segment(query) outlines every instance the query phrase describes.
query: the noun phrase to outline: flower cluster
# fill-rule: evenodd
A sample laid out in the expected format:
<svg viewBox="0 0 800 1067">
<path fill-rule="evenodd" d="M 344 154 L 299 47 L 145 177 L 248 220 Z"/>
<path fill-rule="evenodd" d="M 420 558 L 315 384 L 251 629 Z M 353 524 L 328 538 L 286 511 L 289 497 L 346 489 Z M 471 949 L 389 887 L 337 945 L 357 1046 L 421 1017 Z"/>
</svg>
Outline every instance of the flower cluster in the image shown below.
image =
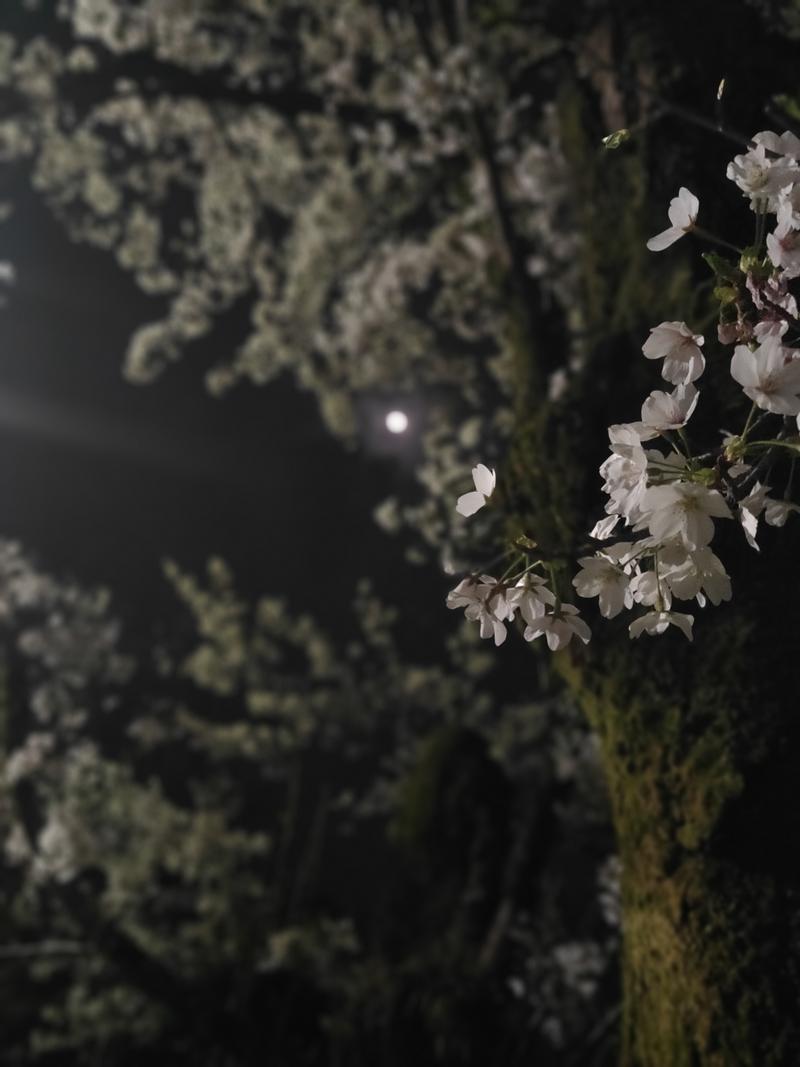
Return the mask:
<svg viewBox="0 0 800 1067">
<path fill-rule="evenodd" d="M 452 609 L 463 608 L 467 619 L 479 622 L 481 638 L 493 638 L 497 647 L 506 640 L 508 623 L 513 621 L 518 613 L 524 624 L 524 637 L 527 642 L 545 635 L 549 648 L 554 651 L 568 645 L 574 635 L 586 644 L 590 638 L 590 630 L 574 605 L 562 602 L 541 575 L 533 573 L 541 561 L 520 568 L 511 578 L 514 565 L 499 579 L 487 574 L 465 577 L 447 597 L 447 606 Z M 496 487 L 496 473 L 479 463 L 472 471 L 474 490 L 459 497 L 456 506 L 458 513 L 468 517 L 487 504 Z"/>
<path fill-rule="evenodd" d="M 525 624 L 524 637 L 528 642 L 544 635 L 551 650 L 557 650 L 568 645 L 574 635 L 585 643 L 590 639 L 590 631 L 574 605 L 561 603 L 542 577 L 527 568 L 512 580 L 498 579 L 486 574 L 464 578 L 448 595 L 447 604 L 449 608 L 464 608 L 467 619 L 479 622 L 481 638 L 493 637 L 496 645 L 502 644 L 507 635 L 506 623 L 514 620 L 517 611 Z"/>
<path fill-rule="evenodd" d="M 694 615 L 673 608 L 676 601 L 719 604 L 732 598 L 731 581 L 721 560 L 712 549 L 716 520 L 737 520 L 748 543 L 758 551 L 758 520 L 781 527 L 800 506 L 791 499 L 794 470 L 800 443 L 800 315 L 790 283 L 800 276 L 800 138 L 766 131 L 758 134 L 728 166 L 727 175 L 749 200 L 756 219 L 753 245 L 741 250 L 698 227 L 699 199 L 684 186 L 668 207 L 671 227 L 647 241 L 648 249 L 661 252 L 691 231 L 736 252 L 736 260 L 709 253 L 704 258 L 715 274 L 720 305 L 717 358 L 727 360 L 731 377 L 742 388 L 742 426 L 738 435 L 723 430 L 720 441 L 696 450 L 686 428 L 701 398 L 697 384 L 706 369 L 705 338 L 684 321 L 664 321 L 652 329 L 641 350 L 645 358 L 658 362 L 668 389 L 656 389 L 643 401 L 639 420 L 609 426 L 610 454 L 600 467 L 606 501 L 604 514 L 589 535 L 602 546 L 578 559 L 579 570 L 570 583 L 580 598 L 597 598 L 601 616 L 611 619 L 627 609 L 638 612 L 628 628 L 630 637 L 661 634 L 673 625 L 691 641 Z M 500 580 L 485 574 L 466 578 L 448 596 L 448 607 L 464 607 L 467 618 L 480 622 L 481 636 L 503 642 L 507 623 L 521 614 L 526 641 L 545 634 L 551 650 L 563 648 L 575 634 L 586 643 L 591 633 L 574 605 L 561 602 L 558 585 L 559 568 L 551 558 L 531 559 L 535 543 L 525 537 L 512 548 L 514 563 Z M 480 464 L 473 472 L 475 491 L 459 498 L 458 511 L 467 516 L 488 502 L 495 485 L 495 473 Z M 772 497 L 772 480 L 779 481 L 781 493 Z M 770 215 L 776 218 L 775 228 L 768 233 Z M 727 358 L 724 346 L 735 346 Z M 539 567 L 550 580 L 534 573 Z"/>
</svg>

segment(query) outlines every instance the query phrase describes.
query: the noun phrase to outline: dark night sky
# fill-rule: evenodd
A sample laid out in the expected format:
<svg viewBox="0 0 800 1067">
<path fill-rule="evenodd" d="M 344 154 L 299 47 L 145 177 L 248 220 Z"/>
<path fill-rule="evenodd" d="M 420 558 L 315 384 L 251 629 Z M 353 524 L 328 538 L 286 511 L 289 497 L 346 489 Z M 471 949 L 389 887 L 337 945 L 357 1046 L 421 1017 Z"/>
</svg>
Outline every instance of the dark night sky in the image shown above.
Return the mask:
<svg viewBox="0 0 800 1067">
<path fill-rule="evenodd" d="M 4 194 L 16 207 L 3 229 L 2 257 L 12 261 L 18 275 L 2 314 L 3 345 L 0 366 L 0 533 L 20 539 L 47 570 L 111 587 L 123 616 L 141 633 L 172 604 L 158 562 L 167 555 L 196 572 L 213 553 L 233 564 L 240 587 L 250 595 L 285 594 L 295 610 L 310 608 L 320 621 L 341 631 L 357 577 L 370 574 L 386 599 L 416 608 L 414 629 L 439 631 L 447 613 L 441 600 L 447 582 L 432 568 L 412 568 L 404 562 L 401 542 L 382 533 L 370 518 L 373 507 L 389 493 L 415 494 L 408 451 L 414 442 L 385 438 L 381 457 L 373 449 L 348 452 L 324 430 L 312 397 L 295 389 L 289 379 L 261 388 L 243 385 L 220 401 L 209 396 L 202 385 L 203 369 L 234 343 L 224 328 L 197 346 L 153 386 L 139 387 L 125 383 L 120 369 L 127 339 L 137 325 L 156 317 L 160 308 L 143 296 L 106 253 L 71 243 L 19 172 L 4 182 Z"/>
</svg>

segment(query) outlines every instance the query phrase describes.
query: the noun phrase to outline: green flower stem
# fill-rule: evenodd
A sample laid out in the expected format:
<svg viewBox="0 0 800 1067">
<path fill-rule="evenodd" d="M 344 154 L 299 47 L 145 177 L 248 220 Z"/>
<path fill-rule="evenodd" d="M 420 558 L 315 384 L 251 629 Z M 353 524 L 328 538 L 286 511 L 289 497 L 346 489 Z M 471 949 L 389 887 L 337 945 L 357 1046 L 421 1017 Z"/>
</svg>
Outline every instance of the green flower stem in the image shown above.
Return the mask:
<svg viewBox="0 0 800 1067">
<path fill-rule="evenodd" d="M 517 555 L 498 581 L 504 582 L 505 580 L 517 566 L 525 563 L 525 556 Z"/>
<path fill-rule="evenodd" d="M 792 451 L 795 455 L 800 453 L 800 442 L 794 441 L 771 440 L 769 441 L 758 441 L 750 442 L 747 447 L 748 450 L 755 448 L 763 448 L 782 447 Z"/>
<path fill-rule="evenodd" d="M 555 597 L 554 614 L 558 614 L 561 607 L 561 600 L 556 577 L 556 569 L 552 564 L 548 563 L 547 568 L 551 586 L 553 592 Z"/>
<path fill-rule="evenodd" d="M 692 458 L 691 448 L 689 444 L 688 438 L 682 426 L 677 429 L 678 435 L 682 443 L 687 459 L 691 460 Z"/>
<path fill-rule="evenodd" d="M 742 249 L 725 240 L 720 238 L 699 226 L 694 225 L 691 231 L 699 237 L 709 241 L 734 252 L 740 257 L 742 253 Z"/>
<path fill-rule="evenodd" d="M 746 421 L 745 426 L 740 437 L 740 441 L 744 444 L 746 441 L 747 436 L 751 428 L 752 422 L 755 414 L 758 409 L 758 405 L 754 402 L 752 405 Z"/>
<path fill-rule="evenodd" d="M 655 577 L 656 575 L 658 602 L 658 611 L 666 611 L 663 598 L 660 578 L 658 564 L 658 551 L 656 550 L 653 555 Z"/>
</svg>

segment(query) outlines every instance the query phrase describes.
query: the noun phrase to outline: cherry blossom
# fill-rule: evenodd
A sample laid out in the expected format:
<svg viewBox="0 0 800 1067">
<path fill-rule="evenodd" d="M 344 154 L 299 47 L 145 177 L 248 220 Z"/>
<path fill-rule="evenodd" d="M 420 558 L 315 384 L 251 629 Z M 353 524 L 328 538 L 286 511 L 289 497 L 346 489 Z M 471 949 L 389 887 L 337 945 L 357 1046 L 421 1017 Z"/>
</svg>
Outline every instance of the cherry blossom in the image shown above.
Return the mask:
<svg viewBox="0 0 800 1067">
<path fill-rule="evenodd" d="M 650 335 L 642 349 L 644 356 L 649 359 L 663 358 L 662 377 L 672 384 L 679 385 L 695 381 L 702 374 L 705 367 L 705 360 L 700 350 L 704 342 L 703 336 L 696 334 L 683 322 L 670 321 L 663 322 L 651 330 Z"/>
<path fill-rule="evenodd" d="M 691 384 L 677 386 L 671 394 L 661 391 L 653 391 L 642 406 L 642 423 L 654 434 L 683 427 L 694 412 L 699 396 L 697 389 Z"/>
<path fill-rule="evenodd" d="M 756 482 L 748 496 L 741 500 L 738 505 L 738 518 L 749 545 L 756 551 L 761 551 L 756 539 L 758 527 L 758 517 L 764 508 L 769 487 Z"/>
<path fill-rule="evenodd" d="M 752 140 L 750 149 L 732 161 L 727 172 L 757 208 L 754 242 L 734 260 L 715 254 L 704 257 L 716 276 L 721 316 L 716 332 L 721 344 L 735 344 L 729 372 L 740 388 L 741 430 L 721 430 L 722 438 L 697 450 L 682 431 L 697 407 L 699 392 L 694 383 L 705 370 L 704 338 L 683 321 L 665 321 L 652 328 L 642 348 L 645 358 L 662 360 L 661 374 L 674 390 L 653 390 L 641 405 L 641 419 L 608 427 L 610 453 L 600 466 L 606 513 L 592 528 L 589 537 L 604 542 L 615 536 L 629 537 L 580 558 L 571 584 L 580 598 L 597 598 L 600 616 L 611 619 L 639 604 L 646 612 L 628 625 L 630 638 L 660 635 L 673 625 L 691 641 L 694 616 L 672 610 L 673 601 L 695 601 L 700 608 L 731 600 L 733 584 L 722 560 L 712 548 L 716 519 L 737 519 L 749 544 L 758 551 L 758 520 L 781 527 L 800 506 L 790 498 L 799 441 L 786 419 L 795 416 L 800 431 L 800 353 L 795 331 L 800 314 L 789 283 L 800 276 L 800 137 L 763 131 Z M 559 588 L 564 549 L 554 545 L 555 558 L 530 561 L 537 542 L 525 535 L 508 548 L 517 556 L 501 582 L 483 575 L 452 591 L 451 606 L 463 606 L 467 617 L 481 622 L 481 636 L 505 639 L 505 625 L 518 609 L 526 623 L 524 638 L 530 642 L 545 634 L 551 651 L 566 647 L 575 635 L 586 643 L 592 634 L 574 605 L 561 603 Z M 647 242 L 655 250 L 664 249 L 695 226 L 698 201 L 684 186 L 669 207 L 672 228 Z M 644 445 L 654 437 L 679 431 L 678 450 L 661 451 Z M 784 500 L 772 499 L 763 471 L 774 477 L 787 476 Z M 475 469 L 475 497 L 479 508 L 495 484 L 492 471 L 480 483 Z M 774 232 L 766 233 L 765 214 L 778 214 Z M 549 571 L 551 582 L 530 572 L 537 566 Z"/>
<path fill-rule="evenodd" d="M 612 514 L 598 521 L 590 532 L 591 537 L 598 540 L 605 540 L 610 538 L 620 520 L 620 515 Z"/>
<path fill-rule="evenodd" d="M 638 618 L 629 625 L 629 633 L 632 638 L 638 638 L 643 632 L 652 636 L 662 634 L 671 625 L 677 627 L 691 642 L 692 638 L 692 627 L 694 619 L 691 615 L 666 611 L 654 611 Z"/>
<path fill-rule="evenodd" d="M 635 427 L 630 424 L 619 424 L 610 427 L 608 432 L 612 450 L 612 454 L 604 462 L 599 469 L 604 481 L 603 489 L 610 497 L 606 510 L 610 513 L 622 515 L 630 521 L 635 521 L 639 516 L 639 502 L 647 486 L 647 475 L 648 457 L 642 446 L 640 436 Z"/>
<path fill-rule="evenodd" d="M 771 131 L 761 131 L 752 138 L 753 143 L 763 146 L 767 151 L 779 156 L 789 157 L 792 161 L 800 161 L 800 138 L 788 130 L 779 136 Z"/>
<path fill-rule="evenodd" d="M 668 609 L 671 604 L 671 597 L 669 588 L 662 585 L 659 576 L 658 569 L 640 572 L 631 580 L 630 587 L 631 596 L 635 603 L 650 606 L 658 605 Z"/>
<path fill-rule="evenodd" d="M 497 647 L 505 641 L 507 633 L 504 623 L 513 618 L 513 609 L 506 599 L 505 586 L 489 575 L 482 575 L 478 579 L 474 575 L 462 580 L 456 588 L 449 593 L 446 602 L 449 609 L 464 607 L 467 620 L 480 622 L 480 637 L 485 638 L 493 638 Z"/>
<path fill-rule="evenodd" d="M 695 549 L 710 543 L 714 533 L 712 517 L 731 518 L 730 510 L 720 492 L 692 482 L 673 482 L 669 484 L 648 488 L 642 499 L 643 518 L 636 528 L 640 529 L 646 526 L 657 541 L 665 541 L 678 536 L 689 549 Z"/>
<path fill-rule="evenodd" d="M 614 559 L 610 552 L 600 552 L 596 556 L 580 558 L 578 562 L 582 569 L 571 581 L 578 595 L 587 598 L 597 596 L 601 615 L 606 618 L 616 617 L 625 607 L 631 607 L 633 600 L 629 589 L 630 578 Z"/>
<path fill-rule="evenodd" d="M 779 308 L 794 319 L 798 318 L 797 302 L 793 294 L 789 292 L 787 278 L 782 274 L 772 274 L 767 277 L 756 276 L 750 271 L 746 278 L 747 289 L 756 308 L 760 311 L 768 313 L 763 318 L 770 322 L 777 317 L 785 319 L 785 315 L 779 315 Z M 753 328 L 754 335 L 759 336 L 760 321 Z"/>
<path fill-rule="evenodd" d="M 472 471 L 473 482 L 475 487 L 474 491 L 464 494 L 457 499 L 456 510 L 465 517 L 471 516 L 484 506 L 493 492 L 496 484 L 496 475 L 494 470 L 488 468 L 483 464 L 478 464 Z"/>
<path fill-rule="evenodd" d="M 800 233 L 796 224 L 791 203 L 787 202 L 782 203 L 778 209 L 776 229 L 766 237 L 767 252 L 773 265 L 782 270 L 784 279 L 793 279 L 800 276 Z"/>
<path fill-rule="evenodd" d="M 766 202 L 769 207 L 774 207 L 776 198 L 783 188 L 792 184 L 799 176 L 796 161 L 781 155 L 775 158 L 773 149 L 766 144 L 757 142 L 768 139 L 768 130 L 754 137 L 755 146 L 745 153 L 738 155 L 729 163 L 726 174 L 751 201 L 751 205 Z"/>
<path fill-rule="evenodd" d="M 731 599 L 732 593 L 730 580 L 721 561 L 709 547 L 705 546 L 689 552 L 679 543 L 664 548 L 659 555 L 662 580 L 677 599 L 696 599 L 702 608 L 705 604 L 706 595 L 715 606 Z"/>
<path fill-rule="evenodd" d="M 768 498 L 765 502 L 764 515 L 764 519 L 767 524 L 776 527 L 780 527 L 784 526 L 789 516 L 793 512 L 800 512 L 800 506 L 788 500 L 777 500 Z"/>
<path fill-rule="evenodd" d="M 767 336 L 754 351 L 744 345 L 736 346 L 731 364 L 731 375 L 743 388 L 744 393 L 759 407 L 765 410 L 785 415 L 797 415 L 800 411 L 800 360 L 796 359 L 794 350 L 784 347 L 776 336 Z"/>
<path fill-rule="evenodd" d="M 588 643 L 591 637 L 590 629 L 584 620 L 580 618 L 578 609 L 574 605 L 568 604 L 561 604 L 557 610 L 536 620 L 534 624 L 527 626 L 524 632 L 524 639 L 530 642 L 545 634 L 550 651 L 556 651 L 567 646 L 571 641 L 572 637 L 576 636 L 584 643 Z"/>
<path fill-rule="evenodd" d="M 551 590 L 547 587 L 543 578 L 537 575 L 527 573 L 517 581 L 516 585 L 508 591 L 507 600 L 514 610 L 519 610 L 522 617 L 528 624 L 533 625 L 546 613 L 546 608 L 555 604 L 555 597 Z"/>
<path fill-rule="evenodd" d="M 672 199 L 668 211 L 668 216 L 672 226 L 651 238 L 647 242 L 647 248 L 652 251 L 659 251 L 664 250 L 694 228 L 699 210 L 699 199 L 685 187 L 681 187 L 678 196 Z"/>
<path fill-rule="evenodd" d="M 776 214 L 780 217 L 782 215 L 793 224 L 794 228 L 800 228 L 800 168 L 797 176 L 799 180 L 793 184 L 785 187 L 781 190 L 777 198 L 777 209 Z"/>
<path fill-rule="evenodd" d="M 481 583 L 476 576 L 468 576 L 460 581 L 456 587 L 448 593 L 446 601 L 447 607 L 451 609 L 469 606 L 480 601 L 482 597 L 479 591 Z"/>
<path fill-rule="evenodd" d="M 789 328 L 789 323 L 785 316 L 780 316 L 767 312 L 752 329 L 752 336 L 743 336 L 733 337 L 731 343 L 738 341 L 747 341 L 754 339 L 760 342 L 771 336 L 778 338 L 783 337 Z"/>
</svg>

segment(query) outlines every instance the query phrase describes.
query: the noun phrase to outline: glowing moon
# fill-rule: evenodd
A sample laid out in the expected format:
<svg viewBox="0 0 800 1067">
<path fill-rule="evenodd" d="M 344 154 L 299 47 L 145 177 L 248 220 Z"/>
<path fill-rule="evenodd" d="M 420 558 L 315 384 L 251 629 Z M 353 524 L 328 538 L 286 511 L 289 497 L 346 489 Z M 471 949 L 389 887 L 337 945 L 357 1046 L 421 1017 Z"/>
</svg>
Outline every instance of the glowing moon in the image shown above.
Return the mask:
<svg viewBox="0 0 800 1067">
<path fill-rule="evenodd" d="M 398 410 L 393 410 L 386 415 L 385 422 L 386 427 L 392 434 L 402 434 L 407 430 L 409 423 L 409 419 L 405 412 Z"/>
</svg>

